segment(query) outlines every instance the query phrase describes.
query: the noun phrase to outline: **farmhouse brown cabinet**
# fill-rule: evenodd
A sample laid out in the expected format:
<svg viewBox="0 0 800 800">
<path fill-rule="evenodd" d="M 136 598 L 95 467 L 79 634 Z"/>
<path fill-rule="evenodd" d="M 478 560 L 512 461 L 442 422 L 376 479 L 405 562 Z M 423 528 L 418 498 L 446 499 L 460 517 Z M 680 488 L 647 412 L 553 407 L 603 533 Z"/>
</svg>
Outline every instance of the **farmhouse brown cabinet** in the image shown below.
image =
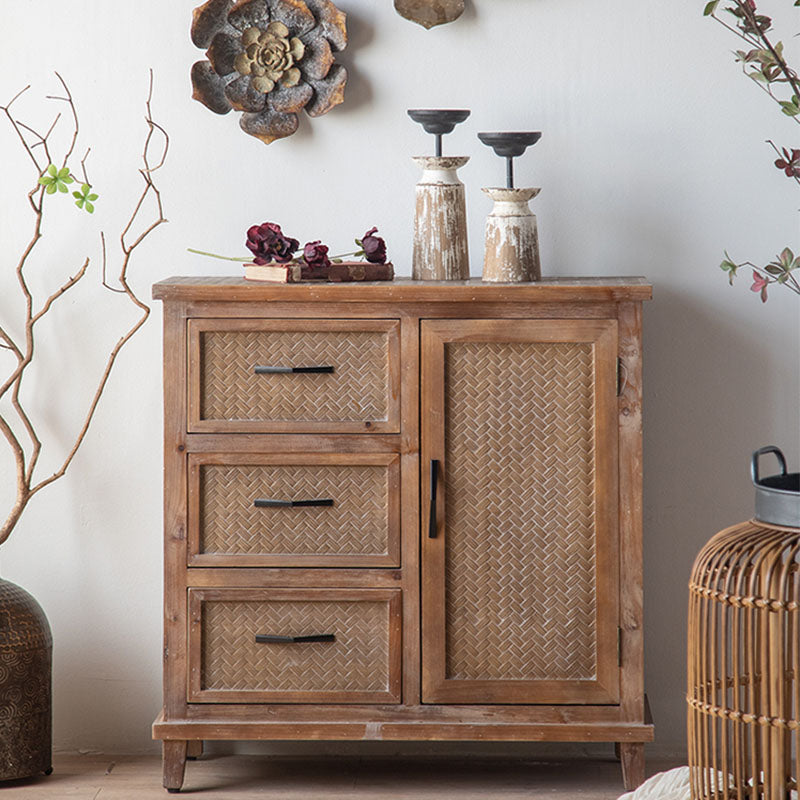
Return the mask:
<svg viewBox="0 0 800 800">
<path fill-rule="evenodd" d="M 156 284 L 153 296 L 164 301 L 165 484 L 164 707 L 152 730 L 164 747 L 164 786 L 179 791 L 187 757 L 201 753 L 203 740 L 401 740 L 604 741 L 617 743 L 626 787 L 638 786 L 644 776 L 644 742 L 653 739 L 643 691 L 641 509 L 641 307 L 652 291 L 643 279 L 546 280 L 536 284 L 488 285 L 478 281 L 271 285 L 230 278 L 173 278 Z"/>
</svg>

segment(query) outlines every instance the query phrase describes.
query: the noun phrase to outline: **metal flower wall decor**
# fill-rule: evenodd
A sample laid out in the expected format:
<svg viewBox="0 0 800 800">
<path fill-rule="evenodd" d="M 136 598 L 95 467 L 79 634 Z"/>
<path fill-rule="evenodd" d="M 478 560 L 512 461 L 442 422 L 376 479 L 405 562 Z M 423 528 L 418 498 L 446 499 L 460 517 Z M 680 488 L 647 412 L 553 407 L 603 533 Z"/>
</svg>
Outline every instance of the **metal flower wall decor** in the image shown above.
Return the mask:
<svg viewBox="0 0 800 800">
<path fill-rule="evenodd" d="M 312 117 L 320 116 L 343 101 L 347 74 L 343 65 L 335 63 L 334 53 L 343 50 L 347 42 L 345 15 L 329 0 L 209 0 L 195 9 L 191 33 L 193 44 L 206 50 L 207 59 L 194 64 L 191 73 L 194 97 L 216 113 L 225 114 L 234 109 L 241 112 L 240 125 L 245 132 L 267 143 L 292 135 L 298 128 L 297 113 L 303 109 Z"/>
</svg>

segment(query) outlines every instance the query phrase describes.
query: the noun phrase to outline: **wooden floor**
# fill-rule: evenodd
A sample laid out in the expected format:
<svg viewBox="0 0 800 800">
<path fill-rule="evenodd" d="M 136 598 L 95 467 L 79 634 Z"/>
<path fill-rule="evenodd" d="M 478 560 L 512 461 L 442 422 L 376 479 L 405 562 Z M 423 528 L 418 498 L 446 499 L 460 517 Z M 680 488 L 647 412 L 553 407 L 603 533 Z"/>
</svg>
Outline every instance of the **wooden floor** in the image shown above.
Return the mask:
<svg viewBox="0 0 800 800">
<path fill-rule="evenodd" d="M 168 797 L 185 795 L 212 800 L 379 800 L 398 798 L 406 800 L 528 800 L 542 798 L 549 800 L 615 800 L 623 792 L 619 764 L 614 759 L 536 760 L 482 758 L 402 757 L 259 757 L 239 755 L 209 756 L 188 763 L 182 795 L 169 795 L 161 786 L 160 758 L 149 756 L 92 756 L 62 755 L 55 758 L 52 776 L 0 784 L 0 800 L 164 800 Z M 677 765 L 648 759 L 648 775 Z"/>
</svg>

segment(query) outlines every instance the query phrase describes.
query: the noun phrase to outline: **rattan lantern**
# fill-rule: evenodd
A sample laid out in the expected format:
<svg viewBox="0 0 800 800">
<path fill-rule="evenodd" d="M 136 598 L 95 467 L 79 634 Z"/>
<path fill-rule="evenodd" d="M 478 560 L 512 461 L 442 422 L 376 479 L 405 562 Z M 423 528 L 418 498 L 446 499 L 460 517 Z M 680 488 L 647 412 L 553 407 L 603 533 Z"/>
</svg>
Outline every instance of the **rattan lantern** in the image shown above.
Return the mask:
<svg viewBox="0 0 800 800">
<path fill-rule="evenodd" d="M 710 540 L 697 557 L 690 582 L 688 660 L 688 732 L 692 800 L 788 800 L 797 789 L 800 760 L 800 532 L 800 528 L 754 520 L 725 529 Z M 760 491 L 755 460 L 761 452 L 754 455 L 754 482 Z"/>
</svg>

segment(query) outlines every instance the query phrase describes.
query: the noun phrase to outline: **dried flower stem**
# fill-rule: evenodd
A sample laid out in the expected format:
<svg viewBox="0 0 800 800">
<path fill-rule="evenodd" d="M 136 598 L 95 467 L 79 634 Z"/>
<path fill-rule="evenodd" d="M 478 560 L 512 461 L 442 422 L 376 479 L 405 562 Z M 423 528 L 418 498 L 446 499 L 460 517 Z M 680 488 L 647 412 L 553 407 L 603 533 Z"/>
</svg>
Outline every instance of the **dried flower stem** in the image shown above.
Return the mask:
<svg viewBox="0 0 800 800">
<path fill-rule="evenodd" d="M 165 222 L 160 191 L 153 180 L 153 173 L 164 164 L 169 146 L 169 136 L 153 119 L 151 109 L 153 78 L 151 70 L 145 117 L 148 129 L 142 152 L 143 168 L 139 170 L 145 184 L 119 239 L 123 255 L 117 287 L 107 284 L 105 236 L 101 233 L 103 270 L 102 285 L 112 291 L 125 294 L 139 310 L 139 316 L 111 349 L 82 423 L 70 449 L 57 470 L 49 476 L 36 481 L 34 475 L 42 448 L 42 442 L 20 396 L 23 378 L 35 355 L 35 325 L 49 312 L 53 305 L 82 279 L 88 270 L 90 259 L 86 257 L 77 272 L 46 298 L 38 310 L 34 311 L 34 299 L 25 276 L 25 268 L 42 234 L 44 211 L 44 186 L 38 184 L 27 194 L 34 216 L 33 232 L 17 263 L 16 276 L 25 305 L 24 328 L 24 343 L 17 341 L 0 325 L 0 345 L 15 356 L 16 366 L 0 387 L 0 399 L 10 394 L 10 401 L 17 423 L 21 425 L 28 441 L 27 449 L 15 430 L 8 412 L 0 411 L 0 429 L 10 448 L 16 464 L 16 498 L 0 530 L 0 544 L 6 541 L 33 496 L 65 474 L 85 438 L 119 353 L 148 318 L 151 309 L 137 295 L 128 282 L 129 261 L 137 247 L 159 226 Z M 60 113 L 43 136 L 12 116 L 11 106 L 30 87 L 25 87 L 0 109 L 4 113 L 37 171 L 37 181 L 51 162 L 49 139 L 61 117 Z M 61 163 L 65 167 L 76 146 L 80 129 L 77 111 L 71 92 L 60 74 L 55 73 L 66 95 L 48 98 L 67 104 L 72 118 L 72 135 Z M 151 197 L 155 199 L 156 215 L 133 241 L 126 241 L 131 229 L 140 220 L 144 203 Z M 153 137 L 157 132 L 162 140 L 160 155 L 152 164 Z M 43 166 L 33 152 L 36 147 L 42 147 L 46 161 Z M 89 183 L 86 171 L 87 151 L 80 164 L 84 182 Z M 34 137 L 32 144 L 25 135 L 26 131 Z"/>
</svg>

